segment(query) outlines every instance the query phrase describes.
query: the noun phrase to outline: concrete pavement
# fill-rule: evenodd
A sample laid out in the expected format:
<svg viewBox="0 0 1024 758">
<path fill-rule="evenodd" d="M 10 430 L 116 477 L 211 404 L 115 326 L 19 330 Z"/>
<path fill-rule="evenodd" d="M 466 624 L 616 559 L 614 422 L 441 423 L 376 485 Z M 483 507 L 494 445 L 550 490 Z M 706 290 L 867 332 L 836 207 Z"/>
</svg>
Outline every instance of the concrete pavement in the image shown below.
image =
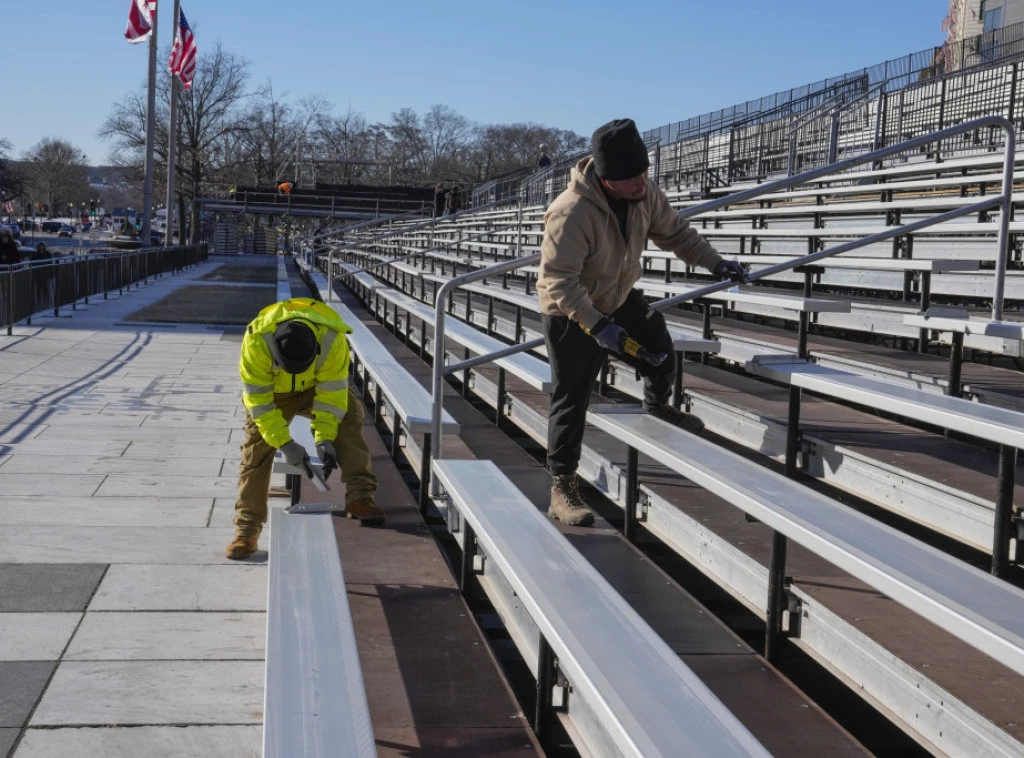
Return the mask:
<svg viewBox="0 0 1024 758">
<path fill-rule="evenodd" d="M 230 537 L 242 420 L 237 369 L 240 331 L 199 325 L 158 326 L 121 323 L 123 318 L 218 267 L 208 263 L 54 317 L 36 317 L 32 327 L 15 327 L 13 336 L 0 335 L 0 757 L 37 758 L 54 756 L 155 757 L 259 756 L 262 728 L 266 594 L 266 553 L 262 550 L 249 562 L 230 562 L 222 556 Z"/>
</svg>

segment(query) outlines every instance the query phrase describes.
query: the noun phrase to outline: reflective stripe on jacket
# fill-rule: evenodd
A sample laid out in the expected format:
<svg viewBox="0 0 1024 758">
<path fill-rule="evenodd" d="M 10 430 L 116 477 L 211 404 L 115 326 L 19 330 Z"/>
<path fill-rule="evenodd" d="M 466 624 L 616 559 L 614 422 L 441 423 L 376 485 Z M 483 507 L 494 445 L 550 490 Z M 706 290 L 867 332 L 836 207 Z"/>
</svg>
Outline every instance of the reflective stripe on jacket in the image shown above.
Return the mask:
<svg viewBox="0 0 1024 758">
<path fill-rule="evenodd" d="M 284 417 L 274 400 L 274 394 L 302 392 L 315 387 L 312 428 L 316 441 L 335 440 L 340 422 L 347 412 L 350 355 L 347 340 L 344 335 L 352 331 L 335 311 L 321 302 L 307 298 L 295 298 L 270 305 L 261 311 L 248 327 L 242 343 L 240 369 L 243 402 L 265 441 L 273 447 L 280 447 L 291 439 Z M 289 374 L 274 362 L 270 346 L 274 332 L 280 322 L 297 319 L 309 325 L 317 335 L 320 351 L 313 363 L 307 370 L 299 374 Z"/>
</svg>

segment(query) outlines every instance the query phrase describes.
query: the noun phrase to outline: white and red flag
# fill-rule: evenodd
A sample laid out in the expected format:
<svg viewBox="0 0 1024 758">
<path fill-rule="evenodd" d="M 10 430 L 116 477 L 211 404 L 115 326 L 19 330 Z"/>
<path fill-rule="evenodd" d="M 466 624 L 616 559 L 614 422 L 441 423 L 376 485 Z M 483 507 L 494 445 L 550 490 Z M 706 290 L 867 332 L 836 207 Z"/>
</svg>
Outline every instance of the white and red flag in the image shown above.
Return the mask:
<svg viewBox="0 0 1024 758">
<path fill-rule="evenodd" d="M 169 69 L 172 76 L 177 75 L 181 81 L 184 89 L 189 90 L 195 73 L 196 65 L 197 49 L 193 33 L 187 22 L 184 12 L 180 9 L 177 29 L 169 61 Z"/>
<path fill-rule="evenodd" d="M 146 41 L 152 31 L 152 21 L 156 6 L 156 0 L 132 0 L 129 16 L 125 33 L 125 38 L 132 44 Z"/>
</svg>

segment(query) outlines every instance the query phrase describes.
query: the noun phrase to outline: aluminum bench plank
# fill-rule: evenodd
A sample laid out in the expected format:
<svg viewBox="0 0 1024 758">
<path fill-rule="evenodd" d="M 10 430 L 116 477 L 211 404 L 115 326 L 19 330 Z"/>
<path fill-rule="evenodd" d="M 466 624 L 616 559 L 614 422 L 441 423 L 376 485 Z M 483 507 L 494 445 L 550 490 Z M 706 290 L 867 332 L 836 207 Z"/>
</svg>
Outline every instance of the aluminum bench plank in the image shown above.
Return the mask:
<svg viewBox="0 0 1024 758">
<path fill-rule="evenodd" d="M 1020 674 L 1024 674 L 1024 591 L 751 461 L 646 414 L 596 407 L 587 412 L 589 422 L 749 514 Z"/>
<path fill-rule="evenodd" d="M 505 476 L 492 461 L 446 460 L 433 462 L 433 469 L 460 514 L 472 527 L 487 559 L 494 561 L 544 635 L 573 686 L 571 697 L 582 697 L 613 742 L 618 754 L 628 756 L 768 756 L 766 750 L 577 550 L 573 548 L 541 512 Z"/>
<path fill-rule="evenodd" d="M 886 226 L 862 227 L 834 227 L 817 229 L 813 228 L 773 228 L 757 229 L 741 227 L 703 228 L 698 226 L 697 230 L 703 237 L 724 237 L 807 238 L 811 237 L 822 238 L 851 238 L 868 236 L 886 230 Z M 966 224 L 942 224 L 912 232 L 912 236 L 933 235 L 943 235 L 974 236 L 982 234 L 994 235 L 998 233 L 998 224 L 991 222 Z M 1010 221 L 1009 230 L 1015 233 L 1024 232 L 1024 221 Z"/>
<path fill-rule="evenodd" d="M 548 364 L 528 354 L 521 353 L 499 359 L 495 363 L 535 388 L 548 393 L 551 389 L 551 377 L 550 368 Z M 472 352 L 483 355 L 508 347 L 506 343 L 497 340 L 454 318 L 447 318 L 445 337 L 461 344 Z M 380 293 L 382 297 L 410 313 L 417 318 L 433 326 L 434 322 L 434 309 L 402 293 L 392 290 Z"/>
<path fill-rule="evenodd" d="M 971 335 L 981 335 L 1013 340 L 1024 340 L 1024 322 L 999 321 L 973 318 L 937 317 L 919 314 L 904 316 L 904 324 L 937 331 L 956 332 Z"/>
<path fill-rule="evenodd" d="M 330 514 L 290 514 L 279 508 L 271 509 L 263 756 L 267 758 L 295 758 L 371 757 L 377 754 L 341 564 Z"/>
<path fill-rule="evenodd" d="M 765 293 L 749 290 L 732 291 L 731 289 L 706 296 L 710 300 L 731 302 L 770 307 L 803 312 L 825 312 L 846 313 L 851 311 L 850 302 L 844 301 Z M 647 292 L 655 292 L 673 295 L 687 293 L 698 289 L 706 284 L 689 284 L 678 282 L 667 283 L 649 278 L 643 278 L 635 285 Z"/>
<path fill-rule="evenodd" d="M 771 379 L 883 411 L 911 418 L 992 442 L 1024 450 L 1024 413 L 962 399 L 920 390 L 873 377 L 854 374 L 805 362 L 754 362 L 748 363 L 748 370 Z"/>
<path fill-rule="evenodd" d="M 376 382 L 398 416 L 405 421 L 406 428 L 411 433 L 429 433 L 431 428 L 432 399 L 429 391 L 424 387 L 396 360 L 394 356 L 344 303 L 334 300 L 326 303 L 342 318 L 352 331 L 347 337 L 351 346 L 372 378 Z M 458 434 L 460 426 L 446 410 L 442 416 L 443 431 Z M 322 293 L 327 287 L 326 276 L 314 270 L 313 281 Z"/>
<path fill-rule="evenodd" d="M 904 259 L 861 257 L 850 258 L 838 255 L 831 258 L 815 261 L 811 265 L 833 268 L 844 268 L 862 270 L 901 271 L 917 271 L 938 273 L 956 271 L 976 271 L 980 269 L 980 260 L 932 259 Z M 727 259 L 748 263 L 771 265 L 787 262 L 799 257 L 795 255 L 785 255 L 735 254 L 727 253 L 722 256 Z M 667 259 L 678 260 L 673 254 L 662 251 L 645 251 L 641 257 L 653 260 Z"/>
</svg>

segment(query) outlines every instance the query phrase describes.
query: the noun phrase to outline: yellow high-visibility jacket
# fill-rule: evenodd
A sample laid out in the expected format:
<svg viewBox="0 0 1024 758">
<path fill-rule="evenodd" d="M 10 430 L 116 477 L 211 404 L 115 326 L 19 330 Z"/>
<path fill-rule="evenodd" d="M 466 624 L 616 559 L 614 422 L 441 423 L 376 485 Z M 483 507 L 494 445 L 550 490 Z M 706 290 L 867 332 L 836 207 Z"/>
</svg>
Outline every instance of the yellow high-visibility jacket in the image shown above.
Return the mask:
<svg viewBox="0 0 1024 758">
<path fill-rule="evenodd" d="M 334 441 L 341 421 L 347 412 L 350 357 L 346 334 L 352 331 L 333 309 L 318 301 L 307 298 L 296 298 L 276 303 L 262 310 L 247 328 L 241 348 L 240 371 L 243 388 L 243 402 L 265 441 L 273 447 L 280 447 L 290 440 L 291 436 L 283 415 L 273 399 L 275 394 L 302 392 L 315 387 L 312 428 L 316 441 Z M 311 327 L 317 335 L 320 351 L 310 368 L 299 374 L 289 374 L 275 363 L 270 347 L 275 329 L 282 321 L 299 319 Z"/>
</svg>

